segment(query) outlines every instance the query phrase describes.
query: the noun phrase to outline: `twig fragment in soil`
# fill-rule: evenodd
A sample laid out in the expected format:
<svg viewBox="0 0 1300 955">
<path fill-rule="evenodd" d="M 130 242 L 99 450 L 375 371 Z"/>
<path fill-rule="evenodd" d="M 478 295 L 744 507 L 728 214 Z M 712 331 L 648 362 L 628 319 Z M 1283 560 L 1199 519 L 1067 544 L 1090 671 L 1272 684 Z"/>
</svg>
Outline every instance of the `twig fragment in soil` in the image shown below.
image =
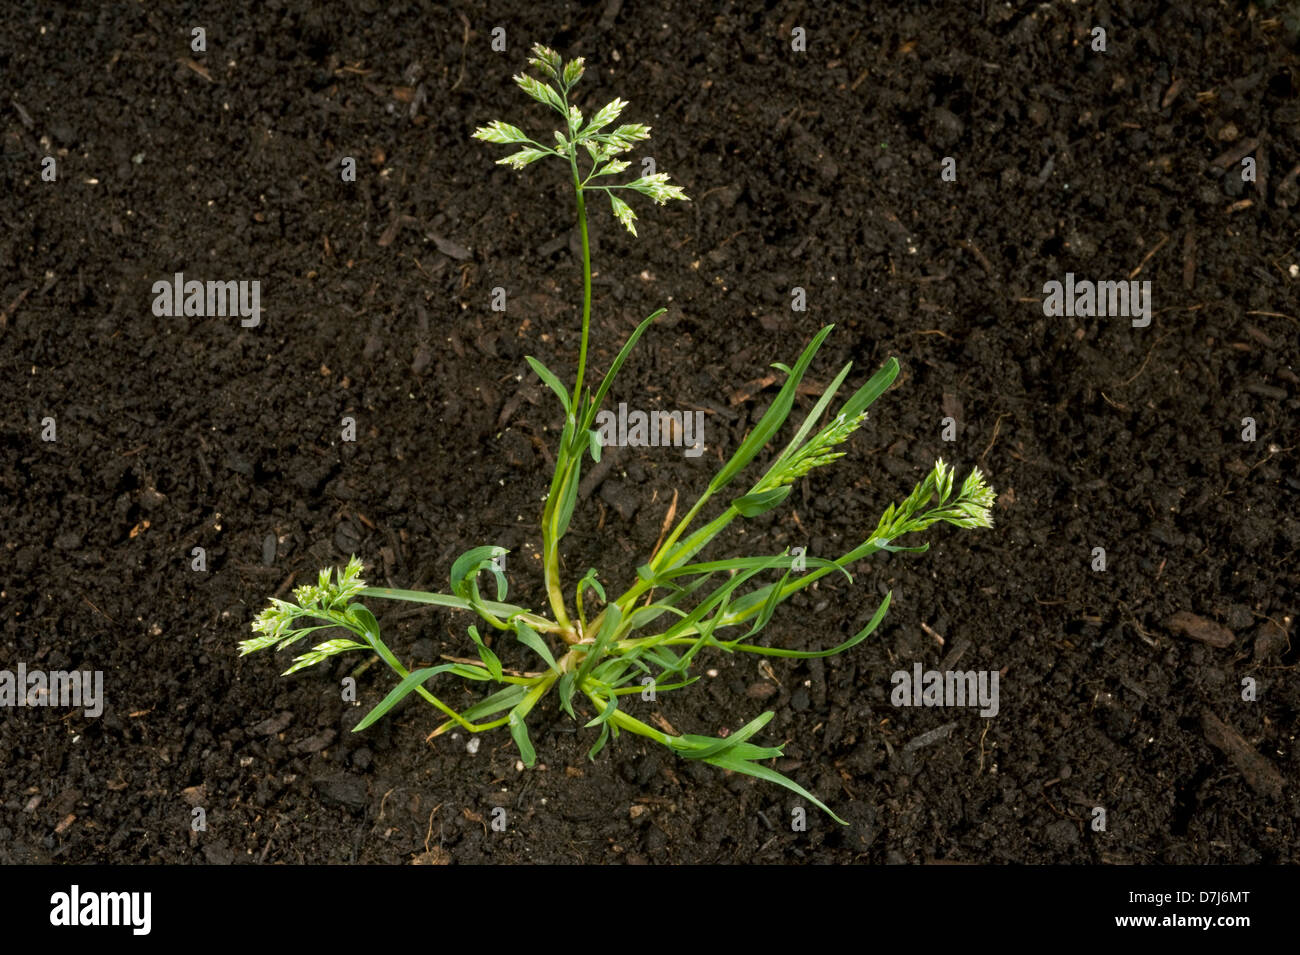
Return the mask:
<svg viewBox="0 0 1300 955">
<path fill-rule="evenodd" d="M 953 669 L 969 648 L 972 642 L 967 638 L 959 637 L 954 640 L 953 645 L 949 652 L 944 656 L 939 665 L 938 669 L 943 672 Z"/>
<path fill-rule="evenodd" d="M 1166 628 L 1178 635 L 1219 648 L 1228 648 L 1234 646 L 1235 638 L 1233 632 L 1221 625 L 1185 610 L 1174 613 L 1165 623 Z"/>
<path fill-rule="evenodd" d="M 471 28 L 469 19 L 461 12 L 457 12 L 463 24 L 463 36 L 460 67 L 458 77 L 455 83 L 450 87 L 449 92 L 454 90 L 460 85 L 464 78 L 465 73 L 466 51 L 470 36 Z"/>
<path fill-rule="evenodd" d="M 1234 728 L 1220 720 L 1208 710 L 1202 714 L 1202 729 L 1206 739 L 1212 746 L 1226 754 L 1254 790 L 1261 795 L 1274 798 L 1280 797 L 1285 783 L 1284 779 L 1275 766 L 1244 739 Z"/>
<path fill-rule="evenodd" d="M 1008 412 L 999 415 L 995 422 L 995 427 L 989 443 L 980 456 L 978 460 L 982 463 L 994 444 L 999 433 L 1000 427 L 1000 423 L 1003 418 L 1012 415 Z"/>
<path fill-rule="evenodd" d="M 1258 315 L 1270 317 L 1278 317 L 1287 319 L 1300 325 L 1300 318 L 1286 314 L 1267 311 L 1252 310 L 1244 313 L 1248 315 Z"/>
<path fill-rule="evenodd" d="M 1148 364 L 1156 346 L 1168 336 L 1168 334 L 1159 339 L 1150 348 L 1146 357 L 1136 373 L 1128 379 L 1120 383 L 1118 387 L 1124 387 L 1130 384 L 1141 376 Z"/>
<path fill-rule="evenodd" d="M 1260 144 L 1260 140 L 1257 136 L 1242 141 L 1221 154 L 1211 161 L 1211 165 L 1226 169 L 1237 163 L 1248 154 L 1256 150 Z"/>
<path fill-rule="evenodd" d="M 1164 109 L 1169 107 L 1177 97 L 1184 85 L 1184 80 L 1180 77 L 1174 80 L 1164 94 L 1161 101 L 1161 108 Z"/>
<path fill-rule="evenodd" d="M 651 714 L 651 720 L 665 732 L 673 736 L 680 735 L 672 725 L 662 714 L 655 712 Z"/>
<path fill-rule="evenodd" d="M 116 621 L 99 608 L 84 595 L 82 595 L 82 600 L 96 612 L 112 623 L 116 625 Z"/>
<path fill-rule="evenodd" d="M 757 379 L 752 380 L 735 391 L 729 396 L 730 406 L 735 407 L 751 399 L 765 388 L 779 380 L 779 376 L 775 374 L 769 374 Z M 819 397 L 826 392 L 826 385 L 813 382 L 800 382 L 796 388 L 796 393 L 805 396 Z"/>
<path fill-rule="evenodd" d="M 938 335 L 951 341 L 955 341 L 954 337 L 947 333 L 937 329 L 933 329 L 931 330 L 920 330 L 912 332 L 911 334 L 920 335 Z"/>
<path fill-rule="evenodd" d="M 441 659 L 454 663 L 486 670 L 486 667 L 480 659 L 461 657 L 445 654 L 440 654 Z M 544 674 L 540 672 L 526 671 L 503 667 L 502 672 L 513 676 L 531 678 L 535 678 Z"/>
<path fill-rule="evenodd" d="M 989 277 L 994 275 L 994 270 L 989 261 L 974 243 L 967 240 L 959 240 L 954 243 L 969 252 L 974 256 Z"/>
<path fill-rule="evenodd" d="M 4 310 L 0 311 L 0 328 L 6 327 L 9 319 L 28 296 L 32 290 L 30 286 L 23 290 Z"/>
<path fill-rule="evenodd" d="M 957 721 L 953 721 L 915 737 L 903 746 L 903 752 L 910 752 L 936 741 L 947 737 L 957 725 Z"/>
<path fill-rule="evenodd" d="M 429 842 L 431 837 L 433 817 L 441 807 L 442 803 L 440 803 L 432 809 L 430 813 L 426 835 L 424 842 L 424 848 L 426 853 L 430 852 Z"/>
<path fill-rule="evenodd" d="M 599 29 L 603 31 L 607 31 L 613 28 L 620 13 L 623 5 L 623 0 L 608 0 L 598 24 Z"/>
<path fill-rule="evenodd" d="M 660 533 L 651 554 L 651 561 L 656 557 L 660 548 L 676 514 L 678 499 L 678 491 L 675 487 L 671 502 L 662 524 Z"/>
<path fill-rule="evenodd" d="M 395 217 L 381 235 L 377 243 L 379 247 L 386 247 L 394 241 L 400 228 L 405 225 L 417 224 L 418 220 L 414 217 L 409 215 L 400 215 Z"/>
<path fill-rule="evenodd" d="M 30 131 L 34 128 L 34 124 L 32 118 L 19 102 L 16 99 L 11 101 L 11 105 L 17 114 L 24 127 Z"/>
<path fill-rule="evenodd" d="M 180 58 L 178 62 L 187 67 L 202 77 L 209 82 L 213 82 L 213 79 L 207 68 L 200 63 L 190 58 Z"/>
<path fill-rule="evenodd" d="M 1135 279 L 1145 266 L 1149 260 L 1167 244 L 1170 238 L 1169 234 L 1162 234 L 1161 238 L 1156 244 L 1144 257 L 1137 267 L 1128 276 L 1129 280 Z"/>
<path fill-rule="evenodd" d="M 440 253 L 458 261 L 463 261 L 471 258 L 471 252 L 460 244 L 430 232 L 426 237 L 433 242 Z"/>
</svg>

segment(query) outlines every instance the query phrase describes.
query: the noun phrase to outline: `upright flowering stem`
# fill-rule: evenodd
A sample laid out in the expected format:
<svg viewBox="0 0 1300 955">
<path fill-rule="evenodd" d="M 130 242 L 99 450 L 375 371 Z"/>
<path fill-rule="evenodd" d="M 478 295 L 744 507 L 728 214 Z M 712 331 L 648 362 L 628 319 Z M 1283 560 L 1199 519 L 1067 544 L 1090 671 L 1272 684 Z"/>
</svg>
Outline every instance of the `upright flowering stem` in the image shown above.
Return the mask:
<svg viewBox="0 0 1300 955">
<path fill-rule="evenodd" d="M 574 628 L 567 613 L 561 584 L 558 545 L 562 532 L 559 525 L 561 518 L 559 507 L 570 482 L 576 480 L 576 462 L 582 451 L 572 452 L 574 432 L 579 425 L 575 418 L 581 406 L 589 337 L 592 294 L 590 246 L 583 188 L 578 168 L 575 147 L 570 143 L 567 150 L 576 198 L 576 210 L 582 245 L 583 293 L 582 325 L 578 366 L 565 430 L 561 440 L 555 475 L 543 514 L 543 541 L 545 582 L 549 601 L 566 641 L 571 643 L 581 638 L 581 633 Z"/>
<path fill-rule="evenodd" d="M 580 178 L 574 146 L 570 145 L 569 154 L 576 197 L 577 218 L 580 232 L 583 258 L 583 297 L 582 327 L 579 359 L 576 380 L 572 397 L 573 408 L 577 409 L 580 405 L 585 371 L 589 331 L 592 295 L 591 290 L 591 280 L 592 274 L 588 230 L 583 188 Z"/>
</svg>

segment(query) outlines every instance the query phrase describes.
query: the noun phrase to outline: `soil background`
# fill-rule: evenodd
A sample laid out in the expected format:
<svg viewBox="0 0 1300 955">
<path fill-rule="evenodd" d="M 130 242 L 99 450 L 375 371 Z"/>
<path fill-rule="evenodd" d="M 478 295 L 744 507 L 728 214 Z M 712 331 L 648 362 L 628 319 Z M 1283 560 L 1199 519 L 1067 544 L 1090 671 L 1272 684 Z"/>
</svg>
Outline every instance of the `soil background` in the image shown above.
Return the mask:
<svg viewBox="0 0 1300 955">
<path fill-rule="evenodd" d="M 0 861 L 186 863 L 796 862 L 1277 863 L 1297 861 L 1300 708 L 1294 618 L 1297 610 L 1300 81 L 1295 7 L 1196 2 L 871 4 L 357 3 L 9 5 L 0 21 L 0 310 L 0 668 L 104 670 L 105 713 L 22 708 L 0 714 Z M 693 199 L 660 208 L 638 201 L 639 239 L 594 202 L 594 366 L 603 370 L 638 320 L 663 305 L 669 312 L 644 338 L 610 397 L 637 409 L 704 409 L 707 453 L 624 448 L 589 475 L 564 555 L 574 580 L 591 565 L 616 589 L 653 548 L 672 494 L 690 503 L 771 401 L 770 362 L 790 362 L 823 323 L 837 325 L 808 377 L 820 386 L 850 359 L 856 384 L 893 354 L 904 370 L 836 466 L 815 472 L 779 511 L 747 523 L 710 553 L 844 552 L 940 458 L 985 469 L 999 496 L 991 532 L 932 528 L 929 554 L 895 554 L 858 565 L 855 586 L 831 579 L 781 609 L 763 637 L 777 647 L 828 647 L 862 626 L 888 590 L 893 608 L 872 640 L 824 662 L 705 657 L 711 676 L 652 705 L 677 731 L 719 734 L 774 709 L 760 742 L 786 745 L 778 767 L 831 804 L 851 826 L 809 811 L 807 832 L 791 832 L 792 794 L 622 738 L 588 761 L 593 735 L 547 701 L 530 720 L 540 766 L 521 772 L 509 734 L 424 739 L 437 721 L 414 701 L 361 735 L 349 730 L 394 682 L 378 665 L 356 673 L 362 707 L 339 701 L 357 655 L 282 680 L 289 655 L 235 655 L 265 601 L 358 553 L 373 584 L 443 589 L 454 556 L 484 542 L 510 547 L 511 600 L 542 605 L 536 530 L 561 410 L 523 362 L 532 353 L 566 377 L 576 362 L 581 292 L 569 186 L 554 162 L 510 172 L 470 132 L 498 117 L 548 137 L 552 119 L 512 85 L 535 41 L 588 60 L 578 102 L 587 114 L 618 95 L 655 131 L 645 150 Z M 890 674 L 914 664 L 1000 671 L 1000 713 L 891 706 Z M 1156 312 L 1147 329 L 1120 318 L 1045 317 L 1042 285 L 1070 273 L 1091 280 L 1150 279 Z M 179 272 L 188 278 L 261 281 L 263 321 L 153 316 L 151 284 Z M 470 654 L 465 615 L 373 601 L 389 644 L 408 665 Z M 357 182 L 340 181 L 341 158 L 356 157 Z M 527 665 L 521 647 L 500 647 L 506 665 Z M 957 159 L 957 182 L 940 181 L 943 157 Z M 39 176 L 45 155 L 57 158 L 57 183 Z M 1241 157 L 1256 158 L 1257 181 L 1242 182 Z M 507 809 L 507 832 L 489 828 L 494 807 Z M 206 53 L 189 48 L 194 26 L 206 29 Z"/>
</svg>

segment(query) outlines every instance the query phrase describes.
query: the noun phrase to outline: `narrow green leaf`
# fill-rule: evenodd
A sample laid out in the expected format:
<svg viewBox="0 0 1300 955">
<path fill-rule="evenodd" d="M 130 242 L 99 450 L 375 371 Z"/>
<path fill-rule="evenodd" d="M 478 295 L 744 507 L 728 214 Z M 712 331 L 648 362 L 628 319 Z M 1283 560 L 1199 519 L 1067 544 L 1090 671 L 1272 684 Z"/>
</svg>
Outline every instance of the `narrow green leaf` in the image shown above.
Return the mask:
<svg viewBox="0 0 1300 955">
<path fill-rule="evenodd" d="M 361 604 L 354 604 L 347 610 L 347 616 L 351 617 L 361 629 L 366 639 L 372 642 L 379 639 L 380 631 L 378 622 L 371 611 Z"/>
<path fill-rule="evenodd" d="M 530 688 L 527 684 L 510 684 L 467 709 L 461 714 L 464 719 L 473 721 L 486 716 L 490 716 L 516 706 L 527 694 Z"/>
<path fill-rule="evenodd" d="M 681 617 L 686 617 L 686 612 L 676 607 L 660 602 L 641 607 L 629 615 L 629 631 L 634 631 L 648 624 L 666 612 L 674 613 Z"/>
<path fill-rule="evenodd" d="M 599 662 L 621 621 L 621 610 L 617 604 L 611 604 L 606 608 L 603 621 L 594 643 L 590 647 L 578 672 L 577 683 L 580 687 L 593 667 Z M 577 644 L 574 648 L 581 648 L 582 644 Z"/>
<path fill-rule="evenodd" d="M 477 649 L 480 658 L 496 682 L 501 682 L 503 673 L 502 665 L 498 657 L 484 642 L 475 625 L 468 626 L 468 632 Z"/>
<path fill-rule="evenodd" d="M 572 706 L 572 700 L 576 687 L 574 681 L 576 675 L 572 670 L 563 674 L 558 681 L 557 691 L 561 708 L 573 719 L 577 718 Z"/>
<path fill-rule="evenodd" d="M 359 732 L 367 728 L 384 715 L 403 699 L 432 676 L 449 671 L 452 665 L 440 665 L 414 671 L 405 678 L 353 728 L 353 732 Z"/>
<path fill-rule="evenodd" d="M 580 482 L 582 458 L 576 457 L 570 460 L 572 472 L 565 486 L 559 507 L 558 533 L 561 537 L 567 532 L 576 503 L 576 497 Z"/>
<path fill-rule="evenodd" d="M 538 654 L 545 662 L 550 669 L 558 674 L 560 671 L 549 647 L 539 634 L 538 634 L 522 621 L 517 620 L 512 623 L 518 640 Z"/>
<path fill-rule="evenodd" d="M 617 702 L 617 696 L 610 696 L 604 709 L 599 715 L 584 725 L 584 728 L 590 728 L 607 722 L 614 714 L 618 707 Z"/>
<path fill-rule="evenodd" d="M 799 795 L 815 805 L 842 825 L 849 825 L 846 821 L 838 816 L 824 803 L 797 783 L 775 770 L 741 758 L 733 753 L 727 753 L 720 756 L 709 758 L 704 761 L 720 768 L 737 772 L 779 785 Z"/>
<path fill-rule="evenodd" d="M 892 356 L 873 377 L 852 396 L 841 409 L 840 413 L 848 419 L 855 417 L 866 409 L 890 387 L 899 374 L 899 362 Z"/>
<path fill-rule="evenodd" d="M 644 652 L 644 656 L 660 666 L 666 671 L 674 671 L 680 668 L 680 662 L 676 655 L 669 649 L 665 647 L 649 647 Z"/>
<path fill-rule="evenodd" d="M 480 570 L 493 568 L 492 559 L 509 553 L 506 548 L 493 545 L 484 545 L 473 548 L 459 556 L 453 563 L 450 573 L 451 588 L 457 595 L 468 599 L 469 593 L 468 582 L 474 578 Z"/>
<path fill-rule="evenodd" d="M 603 603 L 608 603 L 605 590 L 597 578 L 597 572 L 595 568 L 590 568 L 578 584 L 578 590 L 581 591 L 583 587 L 588 587 L 595 591 Z"/>
<path fill-rule="evenodd" d="M 687 616 L 664 632 L 664 639 L 670 639 L 677 636 L 702 619 L 724 601 L 729 601 L 731 594 L 739 587 L 757 574 L 770 567 L 777 566 L 784 558 L 779 555 L 768 559 L 766 563 L 737 574 L 716 589 L 690 612 Z"/>
<path fill-rule="evenodd" d="M 753 430 L 743 442 L 728 462 L 709 484 L 710 490 L 716 491 L 725 486 L 764 448 L 774 433 L 778 430 L 790 413 L 798 386 L 814 356 L 834 326 L 828 325 L 821 329 L 806 348 L 774 400 Z"/>
<path fill-rule="evenodd" d="M 544 383 L 548 385 L 551 389 L 560 399 L 566 415 L 571 413 L 571 400 L 565 388 L 557 376 L 538 360 L 530 356 L 525 356 L 525 359 L 533 370 Z"/>
<path fill-rule="evenodd" d="M 484 667 L 466 664 L 450 664 L 446 671 L 462 678 L 480 682 L 493 682 L 492 674 Z"/>
<path fill-rule="evenodd" d="M 724 738 L 720 738 L 686 735 L 679 737 L 685 744 L 680 747 L 674 746 L 685 758 L 706 760 L 724 753 L 750 738 L 766 725 L 774 716 L 774 711 L 766 711 L 740 729 Z"/>
<path fill-rule="evenodd" d="M 474 606 L 468 599 L 445 594 L 387 588 L 367 587 L 359 592 L 361 596 L 421 603 L 456 609 L 473 610 Z M 530 612 L 525 608 L 505 603 L 489 601 L 482 601 L 480 606 L 496 616 L 507 618 Z"/>
<path fill-rule="evenodd" d="M 536 761 L 536 753 L 528 733 L 524 718 L 520 713 L 520 708 L 516 707 L 510 714 L 508 723 L 511 735 L 519 750 L 523 763 L 530 768 L 534 766 Z"/>
<path fill-rule="evenodd" d="M 669 585 L 672 580 L 679 577 L 747 569 L 755 567 L 783 566 L 792 564 L 795 558 L 781 555 L 741 558 L 730 558 L 721 560 L 676 566 L 648 576 L 637 571 L 643 578 L 657 586 Z M 828 567 L 840 570 L 852 584 L 853 577 L 834 561 L 821 558 L 804 556 L 806 568 L 816 569 L 822 567 Z"/>
<path fill-rule="evenodd" d="M 866 627 L 845 642 L 828 650 L 816 651 L 799 651 L 728 642 L 723 645 L 737 651 L 754 653 L 759 655 L 801 659 L 822 658 L 836 655 L 850 649 L 863 641 L 874 632 L 886 615 L 892 595 L 892 590 L 886 596 Z"/>
<path fill-rule="evenodd" d="M 786 485 L 763 491 L 747 494 L 733 501 L 732 505 L 744 518 L 751 518 L 767 512 L 775 508 L 787 498 L 793 489 L 791 485 Z"/>
<path fill-rule="evenodd" d="M 643 320 L 628 338 L 606 374 L 581 424 L 584 429 L 590 428 L 615 378 L 629 354 L 643 333 L 658 317 L 666 312 L 665 308 L 660 308 Z"/>
<path fill-rule="evenodd" d="M 765 601 L 751 628 L 745 636 L 752 636 L 762 630 L 770 621 L 778 605 L 782 602 L 783 588 L 790 578 L 791 571 L 786 571 L 779 582 L 773 587 L 771 592 Z"/>
<path fill-rule="evenodd" d="M 588 758 L 593 761 L 598 754 L 604 747 L 610 735 L 610 729 L 613 724 L 609 722 L 601 723 L 601 731 L 596 742 L 590 749 L 588 753 Z"/>
</svg>

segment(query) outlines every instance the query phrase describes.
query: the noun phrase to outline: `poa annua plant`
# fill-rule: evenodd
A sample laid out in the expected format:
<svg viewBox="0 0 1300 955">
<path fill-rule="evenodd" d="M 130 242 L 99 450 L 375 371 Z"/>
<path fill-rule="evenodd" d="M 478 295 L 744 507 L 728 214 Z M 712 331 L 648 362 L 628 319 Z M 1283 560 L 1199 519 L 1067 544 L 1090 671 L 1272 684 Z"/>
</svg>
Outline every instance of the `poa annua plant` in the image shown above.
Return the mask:
<svg viewBox="0 0 1300 955">
<path fill-rule="evenodd" d="M 321 570 L 317 585 L 296 588 L 292 601 L 273 600 L 251 625 L 256 635 L 240 644 L 243 655 L 269 647 L 285 648 L 320 630 L 341 629 L 351 636 L 326 640 L 296 658 L 286 675 L 354 650 L 374 652 L 396 673 L 399 683 L 354 728 L 361 732 L 414 692 L 444 717 L 432 736 L 457 728 L 473 734 L 507 726 L 526 765 L 536 762 L 527 719 L 543 697 L 554 691 L 564 712 L 577 720 L 582 700 L 590 705 L 591 758 L 620 733 L 634 733 L 669 748 L 679 756 L 778 783 L 844 822 L 813 794 L 766 764 L 783 749 L 754 742 L 774 714 L 767 711 L 725 737 L 668 734 L 635 714 L 642 691 L 670 692 L 693 684 L 692 670 L 700 654 L 722 652 L 793 658 L 829 657 L 850 650 L 874 632 L 890 607 L 888 594 L 862 630 L 829 649 L 806 651 L 764 645 L 757 638 L 783 603 L 830 573 L 853 579 L 846 568 L 878 551 L 926 551 L 896 542 L 941 521 L 965 528 L 990 527 L 993 494 L 977 468 L 958 486 L 952 468 L 940 461 L 904 501 L 889 507 L 864 542 L 834 559 L 776 554 L 701 560 L 710 543 L 734 521 L 752 519 L 781 505 L 797 480 L 844 455 L 840 447 L 861 425 L 871 404 L 894 382 L 900 366 L 892 358 L 831 415 L 831 405 L 853 366 L 844 365 L 782 450 L 752 484 L 739 481 L 790 416 L 799 384 L 832 327 L 821 328 L 792 366 L 775 365 L 786 377 L 772 404 L 622 593 L 611 599 L 594 568 L 566 588 L 560 546 L 571 524 L 584 457 L 599 461 L 602 446 L 593 424 L 619 371 L 643 334 L 665 309 L 644 319 L 624 344 L 593 394 L 585 385 L 592 297 L 586 201 L 603 192 L 616 219 L 635 235 L 635 214 L 624 196 L 635 194 L 659 204 L 688 197 L 662 173 L 618 183 L 630 164 L 621 157 L 651 134 L 643 124 L 614 125 L 628 104 L 616 98 L 587 119 L 572 98 L 583 72 L 582 58 L 563 63 L 556 52 L 537 45 L 529 62 L 544 78 L 514 77 L 526 94 L 560 114 L 552 146 L 535 141 L 515 126 L 496 121 L 475 131 L 475 139 L 521 148 L 498 161 L 519 170 L 546 157 L 562 161 L 572 182 L 582 249 L 582 325 L 575 378 L 571 387 L 534 357 L 526 360 L 563 407 L 564 423 L 540 526 L 548 616 L 507 602 L 508 584 L 500 565 L 505 548 L 475 546 L 453 561 L 448 594 L 366 586 L 355 555 L 341 571 Z M 405 600 L 476 614 L 480 621 L 466 630 L 480 662 L 454 661 L 409 672 L 381 639 L 377 619 L 361 600 Z M 433 677 L 451 677 L 492 688 L 477 703 L 459 712 L 425 686 Z M 506 671 L 485 632 L 513 638 L 537 655 L 533 672 Z M 494 583 L 495 601 L 479 590 L 484 575 Z M 716 514 L 698 527 L 706 509 Z"/>
</svg>

